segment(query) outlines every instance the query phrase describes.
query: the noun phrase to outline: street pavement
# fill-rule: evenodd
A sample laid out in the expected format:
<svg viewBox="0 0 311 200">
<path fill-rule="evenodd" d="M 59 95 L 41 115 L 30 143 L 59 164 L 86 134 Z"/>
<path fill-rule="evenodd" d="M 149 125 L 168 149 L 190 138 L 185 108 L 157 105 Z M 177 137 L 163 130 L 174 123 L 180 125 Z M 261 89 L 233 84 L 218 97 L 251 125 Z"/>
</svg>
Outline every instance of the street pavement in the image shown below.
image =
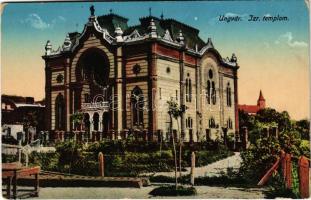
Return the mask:
<svg viewBox="0 0 311 200">
<path fill-rule="evenodd" d="M 224 188 L 224 187 L 197 186 L 196 187 L 198 194 L 195 196 L 189 196 L 167 197 L 151 197 L 148 193 L 157 186 L 148 186 L 150 187 L 136 188 L 110 188 L 106 187 L 100 188 L 75 187 L 57 188 L 40 188 L 40 193 L 38 197 L 32 199 L 108 199 L 135 199 L 158 198 L 165 198 L 182 199 L 186 198 L 191 199 L 214 198 L 230 198 L 237 199 L 235 198 L 249 199 L 253 199 L 264 198 L 262 191 L 262 189 L 254 188 L 250 189 L 231 187 Z"/>
</svg>

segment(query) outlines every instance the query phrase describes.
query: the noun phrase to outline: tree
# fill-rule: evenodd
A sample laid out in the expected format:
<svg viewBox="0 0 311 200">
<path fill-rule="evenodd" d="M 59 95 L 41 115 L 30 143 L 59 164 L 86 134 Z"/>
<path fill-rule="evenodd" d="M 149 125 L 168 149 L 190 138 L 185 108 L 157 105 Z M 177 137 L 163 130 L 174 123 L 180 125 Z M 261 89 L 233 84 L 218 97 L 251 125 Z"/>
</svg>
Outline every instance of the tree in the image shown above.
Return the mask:
<svg viewBox="0 0 311 200">
<path fill-rule="evenodd" d="M 281 133 L 281 131 L 290 130 L 291 128 L 291 124 L 290 117 L 287 111 L 279 112 L 278 113 L 275 109 L 269 108 L 265 108 L 267 109 L 263 109 L 257 112 L 257 115 L 254 117 L 260 122 L 266 123 L 270 123 L 274 122 L 278 124 L 278 128 Z"/>
<path fill-rule="evenodd" d="M 301 119 L 303 120 L 296 121 L 295 124 L 295 129 L 301 134 L 301 138 L 305 140 L 310 140 L 310 121 L 306 119 Z"/>
<path fill-rule="evenodd" d="M 277 127 L 278 127 L 279 132 L 288 131 L 294 130 L 293 129 L 293 128 L 291 120 L 289 115 L 287 111 L 279 112 L 278 112 L 274 109 L 270 108 L 266 108 L 259 111 L 258 111 L 256 115 L 249 115 L 246 113 L 242 111 L 239 112 L 239 117 L 240 129 L 245 126 L 247 127 L 249 132 L 249 136 L 251 143 L 255 143 L 257 139 L 259 139 L 262 133 L 264 128 Z"/>
<path fill-rule="evenodd" d="M 177 124 L 178 122 L 178 117 L 180 116 L 181 110 L 178 105 L 177 103 L 172 100 L 171 101 L 167 101 L 168 105 L 168 113 L 170 117 L 170 130 L 172 138 L 173 144 L 174 157 L 175 167 L 175 187 L 177 191 L 178 182 L 177 179 L 177 155 L 175 141 L 175 136 L 172 131 L 172 120 L 173 118 L 177 120 Z M 181 154 L 181 149 L 179 153 Z M 179 126 L 178 124 L 178 128 L 179 130 Z"/>
<path fill-rule="evenodd" d="M 75 129 L 76 130 L 78 129 L 76 128 L 80 125 L 81 125 L 83 118 L 83 113 L 79 112 L 75 112 L 75 113 L 71 115 L 72 121 L 74 125 Z"/>
<path fill-rule="evenodd" d="M 306 145 L 302 145 L 302 135 L 309 136 L 309 128 L 310 124 L 307 120 L 303 120 L 296 122 L 291 120 L 288 111 L 278 112 L 274 109 L 268 108 L 259 111 L 254 117 L 240 112 L 240 122 L 242 126 L 247 126 L 249 130 L 251 145 L 249 149 L 241 153 L 242 163 L 240 171 L 248 176 L 249 178 L 257 180 L 272 166 L 278 156 L 279 156 L 280 150 L 284 150 L 285 152 L 290 153 L 295 157 L 298 157 L 302 155 L 309 157 L 310 149 Z M 262 134 L 264 128 L 270 128 L 272 127 L 278 127 L 279 131 L 278 137 L 263 137 Z"/>
</svg>

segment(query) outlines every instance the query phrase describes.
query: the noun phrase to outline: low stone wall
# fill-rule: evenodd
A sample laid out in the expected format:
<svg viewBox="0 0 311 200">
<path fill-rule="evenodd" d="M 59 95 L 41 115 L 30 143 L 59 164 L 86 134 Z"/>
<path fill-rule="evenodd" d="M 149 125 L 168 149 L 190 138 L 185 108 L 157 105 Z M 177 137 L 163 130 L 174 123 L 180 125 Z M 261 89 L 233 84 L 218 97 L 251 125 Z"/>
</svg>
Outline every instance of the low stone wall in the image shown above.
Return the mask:
<svg viewBox="0 0 311 200">
<path fill-rule="evenodd" d="M 144 186 L 148 186 L 150 184 L 149 179 L 145 178 L 118 177 L 102 177 L 82 176 L 74 175 L 70 176 L 56 175 L 41 175 L 40 178 L 40 187 L 121 187 L 140 188 Z M 25 186 L 31 186 L 33 183 L 33 179 L 27 177 L 19 179 L 18 184 L 18 185 Z"/>
</svg>

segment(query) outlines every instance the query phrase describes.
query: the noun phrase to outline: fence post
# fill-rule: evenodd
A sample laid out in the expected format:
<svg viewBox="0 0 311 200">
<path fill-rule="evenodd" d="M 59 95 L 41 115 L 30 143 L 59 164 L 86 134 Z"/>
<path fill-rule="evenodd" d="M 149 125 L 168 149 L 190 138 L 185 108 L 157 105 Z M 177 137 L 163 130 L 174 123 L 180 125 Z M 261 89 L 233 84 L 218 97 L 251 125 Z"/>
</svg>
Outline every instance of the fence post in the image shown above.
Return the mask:
<svg viewBox="0 0 311 200">
<path fill-rule="evenodd" d="M 299 159 L 298 163 L 299 169 L 299 185 L 300 197 L 303 198 L 308 198 L 309 196 L 309 162 L 307 158 L 303 156 L 302 155 Z"/>
<path fill-rule="evenodd" d="M 284 182 L 285 182 L 286 174 L 286 162 L 285 155 L 286 155 L 285 151 L 281 150 L 280 154 L 282 155 L 280 155 L 281 161 L 282 173 Z"/>
<path fill-rule="evenodd" d="M 18 153 L 18 162 L 21 163 L 22 149 L 22 143 L 21 145 L 22 141 L 23 140 L 19 140 L 19 144 Z"/>
<path fill-rule="evenodd" d="M 291 171 L 292 167 L 291 160 L 291 154 L 287 154 L 285 155 L 286 165 L 286 177 L 285 175 L 286 179 L 285 177 L 286 188 L 290 189 L 292 186 L 292 175 Z"/>
<path fill-rule="evenodd" d="M 195 154 L 196 153 L 192 152 L 191 157 L 191 185 L 194 186 L 194 176 L 195 162 Z"/>
<path fill-rule="evenodd" d="M 101 151 L 98 155 L 99 169 L 99 176 L 105 177 L 104 176 L 104 157 L 102 152 Z"/>
</svg>

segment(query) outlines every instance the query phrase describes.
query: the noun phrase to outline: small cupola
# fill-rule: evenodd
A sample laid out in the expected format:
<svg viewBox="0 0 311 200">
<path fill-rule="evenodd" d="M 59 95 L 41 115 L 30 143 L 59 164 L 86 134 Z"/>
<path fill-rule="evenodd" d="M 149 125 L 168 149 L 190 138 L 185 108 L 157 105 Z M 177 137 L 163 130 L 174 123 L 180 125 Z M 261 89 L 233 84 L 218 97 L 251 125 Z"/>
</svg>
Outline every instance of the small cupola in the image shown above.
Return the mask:
<svg viewBox="0 0 311 200">
<path fill-rule="evenodd" d="M 51 45 L 50 40 L 48 40 L 45 46 L 45 55 L 50 55 L 52 51 L 52 43 Z"/>
<path fill-rule="evenodd" d="M 115 32 L 116 42 L 123 42 L 124 41 L 122 36 L 123 34 L 123 32 L 121 28 L 119 27 L 121 26 L 117 26 L 115 29 Z"/>
<path fill-rule="evenodd" d="M 181 45 L 184 45 L 184 37 L 182 31 L 180 30 L 178 35 L 176 39 Z"/>
<path fill-rule="evenodd" d="M 149 36 L 152 38 L 157 38 L 157 29 L 154 21 L 153 18 L 151 18 L 149 27 L 148 28 L 149 32 Z"/>
<path fill-rule="evenodd" d="M 70 47 L 72 42 L 71 41 L 69 35 L 70 34 L 67 34 L 63 44 L 63 48 L 69 48 Z"/>
</svg>

